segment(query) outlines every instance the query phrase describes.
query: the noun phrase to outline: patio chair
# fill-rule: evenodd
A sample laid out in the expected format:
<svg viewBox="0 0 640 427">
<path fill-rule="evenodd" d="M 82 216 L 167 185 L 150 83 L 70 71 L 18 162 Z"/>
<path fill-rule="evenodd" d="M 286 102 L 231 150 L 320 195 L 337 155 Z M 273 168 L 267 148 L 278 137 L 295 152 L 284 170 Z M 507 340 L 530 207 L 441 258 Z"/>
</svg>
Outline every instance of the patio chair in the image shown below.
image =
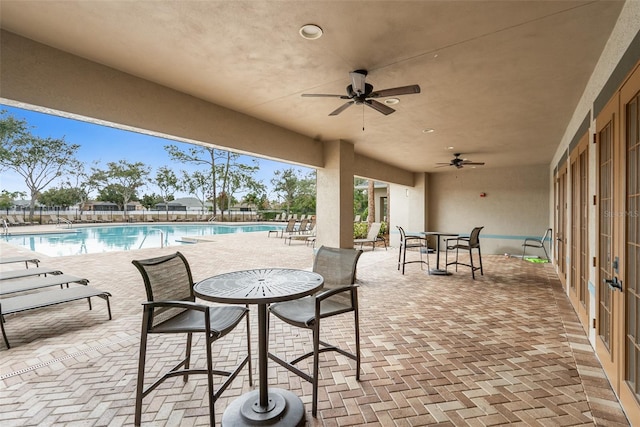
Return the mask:
<svg viewBox="0 0 640 427">
<path fill-rule="evenodd" d="M 360 249 L 362 249 L 365 243 L 372 243 L 372 250 L 375 250 L 376 243 L 380 241 L 384 243 L 385 250 L 387 250 L 386 240 L 381 236 L 379 236 L 380 231 L 381 227 L 381 223 L 373 222 L 368 231 L 367 237 L 359 239 L 354 239 L 354 246 L 360 243 Z"/>
<path fill-rule="evenodd" d="M 274 230 L 269 230 L 268 232 L 268 236 L 269 238 L 272 233 L 275 233 L 277 237 L 279 233 L 281 238 L 285 236 L 285 234 L 297 233 L 296 232 L 296 219 L 292 218 L 288 220 L 286 228 L 282 229 Z"/>
<path fill-rule="evenodd" d="M 269 353 L 269 358 L 312 384 L 313 391 L 312 402 L 312 416 L 316 416 L 317 412 L 319 369 L 319 354 L 328 351 L 335 351 L 355 361 L 356 365 L 356 380 L 360 381 L 360 364 L 359 320 L 358 309 L 357 288 L 355 284 L 356 266 L 362 250 L 344 249 L 321 246 L 318 250 L 313 262 L 313 271 L 321 274 L 324 278 L 324 286 L 322 290 L 314 295 L 295 300 L 271 304 L 268 311 L 288 324 L 297 327 L 311 330 L 313 337 L 313 350 L 289 362 L 282 359 L 274 354 Z M 344 349 L 320 340 L 320 325 L 322 319 L 351 312 L 354 314 L 355 336 L 355 354 Z M 313 356 L 313 367 L 311 376 L 294 365 Z"/>
<path fill-rule="evenodd" d="M 429 271 L 429 259 L 428 254 L 429 250 L 426 237 L 411 235 L 407 236 L 403 228 L 399 226 L 397 226 L 400 233 L 400 242 L 398 262 L 398 271 L 402 265 L 402 273 L 404 276 L 405 270 L 405 265 L 412 263 L 420 263 L 421 269 L 423 268 L 423 264 L 427 264 L 427 268 Z M 420 259 L 416 260 L 406 261 L 406 257 L 407 249 L 418 249 Z M 423 253 L 427 254 L 425 262 L 423 259 Z"/>
<path fill-rule="evenodd" d="M 548 228 L 544 234 L 541 238 L 525 238 L 523 245 L 522 243 L 523 249 L 522 257 L 524 260 L 525 256 L 526 248 L 529 247 L 534 248 L 543 249 L 545 255 L 545 259 L 549 260 L 550 259 L 547 252 L 544 242 L 549 238 L 552 232 L 552 228 Z"/>
<path fill-rule="evenodd" d="M 210 425 L 215 425 L 214 403 L 235 378 L 244 366 L 248 363 L 249 375 L 249 384 L 252 385 L 250 347 L 249 312 L 248 307 L 236 306 L 209 306 L 195 303 L 192 275 L 187 259 L 179 252 L 170 255 L 144 260 L 131 261 L 139 270 L 143 278 L 148 301 L 143 303 L 143 314 L 134 421 L 136 426 L 141 424 L 142 399 L 168 378 L 182 375 L 185 382 L 191 374 L 206 374 L 208 378 Z M 146 388 L 144 382 L 147 341 L 149 334 L 176 334 L 187 334 L 185 358 Z M 233 330 L 244 317 L 246 321 L 247 345 L 247 356 L 243 358 L 233 371 L 228 371 L 213 369 L 212 344 Z M 193 333 L 204 333 L 206 349 L 207 369 L 195 369 L 190 367 L 192 338 Z M 213 374 L 227 377 L 217 390 L 214 391 Z"/>
<path fill-rule="evenodd" d="M 475 271 L 480 269 L 481 275 L 483 275 L 483 271 L 481 251 L 479 237 L 480 232 L 485 227 L 475 227 L 470 234 L 469 237 L 459 237 L 446 239 L 446 251 L 445 260 L 447 260 L 446 267 L 450 265 L 456 265 L 456 273 L 458 270 L 458 265 L 463 265 L 471 268 L 472 277 L 475 281 Z M 468 251 L 470 260 L 470 264 L 459 262 L 459 251 L 460 249 Z M 448 250 L 456 250 L 456 257 L 454 262 L 448 262 Z M 472 250 L 477 248 L 479 260 L 479 266 L 475 266 L 474 263 Z"/>
<path fill-rule="evenodd" d="M 34 225 L 38 223 L 31 221 L 26 221 L 19 215 L 11 216 L 14 220 L 17 225 Z"/>
</svg>

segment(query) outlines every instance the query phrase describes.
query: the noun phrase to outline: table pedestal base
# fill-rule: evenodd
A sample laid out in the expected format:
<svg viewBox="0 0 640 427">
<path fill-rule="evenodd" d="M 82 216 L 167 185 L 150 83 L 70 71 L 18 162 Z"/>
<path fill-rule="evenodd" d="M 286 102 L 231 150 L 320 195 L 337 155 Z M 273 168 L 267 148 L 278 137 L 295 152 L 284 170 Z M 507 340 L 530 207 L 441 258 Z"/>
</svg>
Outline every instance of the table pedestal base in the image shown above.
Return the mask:
<svg viewBox="0 0 640 427">
<path fill-rule="evenodd" d="M 442 276 L 447 275 L 452 275 L 452 273 L 445 270 L 439 269 L 435 268 L 437 269 L 431 269 L 429 273 L 432 275 L 438 275 Z"/>
<path fill-rule="evenodd" d="M 300 398 L 293 393 L 283 389 L 269 388 L 268 395 L 268 403 L 267 407 L 260 407 L 260 399 L 259 390 L 252 391 L 241 396 L 232 402 L 225 411 L 222 418 L 222 426 L 266 426 L 276 424 L 283 426 L 292 426 L 296 427 L 305 425 L 305 415 L 304 406 Z"/>
</svg>

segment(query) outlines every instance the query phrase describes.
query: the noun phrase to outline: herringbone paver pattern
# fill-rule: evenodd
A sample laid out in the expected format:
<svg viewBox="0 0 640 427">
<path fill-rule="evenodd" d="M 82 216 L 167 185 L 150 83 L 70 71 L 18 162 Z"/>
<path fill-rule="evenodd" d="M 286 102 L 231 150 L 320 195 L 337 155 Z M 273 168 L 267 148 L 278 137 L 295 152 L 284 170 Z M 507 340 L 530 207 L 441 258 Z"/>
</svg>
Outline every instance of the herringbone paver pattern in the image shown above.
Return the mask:
<svg viewBox="0 0 640 427">
<path fill-rule="evenodd" d="M 390 426 L 474 426 L 519 425 L 564 426 L 584 425 L 625 426 L 629 425 L 551 266 L 497 256 L 485 256 L 485 274 L 473 282 L 467 268 L 449 277 L 429 276 L 415 264 L 408 266 L 404 277 L 396 269 L 397 249 L 368 251 L 360 259 L 358 271 L 363 361 L 361 382 L 355 381 L 353 361 L 328 353 L 322 355 L 318 418 L 307 414 L 308 426 L 346 426 L 357 425 Z M 196 280 L 218 273 L 256 267 L 311 268 L 312 249 L 301 243 L 289 245 L 261 233 L 214 237 L 211 243 L 137 251 L 57 258 L 42 257 L 44 266 L 57 266 L 67 273 L 89 277 L 91 284 L 112 292 L 113 321 L 108 321 L 104 302 L 97 299 L 91 312 L 83 301 L 7 317 L 6 326 L 13 348 L 0 350 L 0 422 L 3 426 L 50 425 L 114 426 L 132 425 L 140 322 L 144 289 L 131 260 L 180 250 L 188 257 Z M 207 425 L 206 380 L 193 376 L 186 384 L 181 379 L 169 380 L 144 400 L 143 424 L 160 426 Z M 270 349 L 289 356 L 309 347 L 310 337 L 305 331 L 293 329 L 274 319 L 271 324 Z M 182 350 L 183 338 L 155 336 L 148 350 L 148 377 L 167 368 Z M 288 389 L 300 396 L 310 412 L 311 385 L 271 363 L 269 374 L 270 385 Z M 231 365 L 244 353 L 244 332 L 241 328 L 213 346 L 221 365 Z M 331 340 L 353 347 L 352 317 L 326 322 L 322 330 Z M 251 389 L 246 374 L 240 376 L 215 407 L 218 421 L 228 402 Z M 205 356 L 198 339 L 195 346 L 196 363 Z M 21 252 L 2 243 L 3 257 Z"/>
</svg>

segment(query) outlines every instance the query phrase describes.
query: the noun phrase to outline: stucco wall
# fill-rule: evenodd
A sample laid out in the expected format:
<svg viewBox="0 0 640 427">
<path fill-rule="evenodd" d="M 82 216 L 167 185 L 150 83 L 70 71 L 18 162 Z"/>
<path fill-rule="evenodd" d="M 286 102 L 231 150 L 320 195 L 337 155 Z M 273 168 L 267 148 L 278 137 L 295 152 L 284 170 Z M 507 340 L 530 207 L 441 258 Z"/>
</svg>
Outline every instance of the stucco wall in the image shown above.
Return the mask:
<svg viewBox="0 0 640 427">
<path fill-rule="evenodd" d="M 548 221 L 549 201 L 549 186 L 548 167 L 544 165 L 536 166 L 493 169 L 473 169 L 467 168 L 450 172 L 430 175 L 428 193 L 430 210 L 428 228 L 435 231 L 454 232 L 467 234 L 476 226 L 485 226 L 480 236 L 482 252 L 486 254 L 519 254 L 522 250 L 521 244 L 526 236 L 541 236 L 550 225 Z M 481 197 L 481 193 L 485 193 L 486 197 Z"/>
</svg>

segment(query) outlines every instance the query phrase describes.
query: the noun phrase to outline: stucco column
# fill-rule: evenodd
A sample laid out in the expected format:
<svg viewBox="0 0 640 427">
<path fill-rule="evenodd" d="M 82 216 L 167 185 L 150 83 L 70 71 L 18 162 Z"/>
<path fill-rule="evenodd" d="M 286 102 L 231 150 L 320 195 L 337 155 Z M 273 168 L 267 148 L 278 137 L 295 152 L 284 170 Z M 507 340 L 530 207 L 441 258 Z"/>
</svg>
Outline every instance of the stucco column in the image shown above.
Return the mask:
<svg viewBox="0 0 640 427">
<path fill-rule="evenodd" d="M 353 248 L 353 208 L 354 180 L 353 176 L 354 166 L 354 148 L 352 144 L 339 140 L 324 142 L 324 151 L 325 167 L 317 169 L 317 232 L 316 247 L 323 245 L 344 248 Z"/>
</svg>

